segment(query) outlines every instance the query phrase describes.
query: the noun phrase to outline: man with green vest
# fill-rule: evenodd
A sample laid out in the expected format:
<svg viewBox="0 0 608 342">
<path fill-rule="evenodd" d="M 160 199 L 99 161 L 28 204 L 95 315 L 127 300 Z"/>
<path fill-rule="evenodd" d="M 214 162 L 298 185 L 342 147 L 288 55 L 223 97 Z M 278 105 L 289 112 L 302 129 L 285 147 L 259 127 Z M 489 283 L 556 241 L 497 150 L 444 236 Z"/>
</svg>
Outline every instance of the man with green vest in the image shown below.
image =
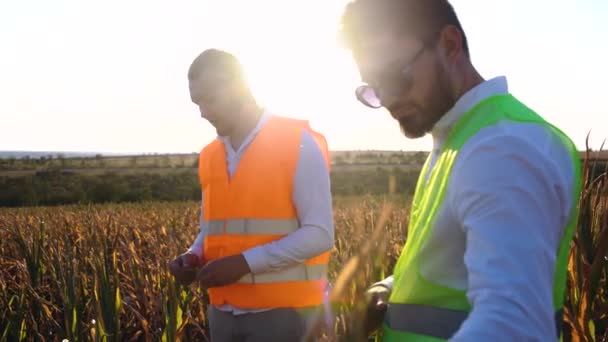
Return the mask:
<svg viewBox="0 0 608 342">
<path fill-rule="evenodd" d="M 364 84 L 354 92 L 360 101 L 372 108 L 384 107 L 399 124 L 405 136 L 412 139 L 432 134 L 433 148 L 421 172 L 413 199 L 406 241 L 392 275 L 369 288 L 368 333 L 380 328 L 385 341 L 556 341 L 561 332 L 568 249 L 576 223 L 581 173 L 577 149 L 567 136 L 509 93 L 505 76 L 485 80 L 472 65 L 466 36 L 452 6 L 445 0 L 355 0 L 346 7 L 342 20 L 342 35 L 356 62 Z"/>
</svg>

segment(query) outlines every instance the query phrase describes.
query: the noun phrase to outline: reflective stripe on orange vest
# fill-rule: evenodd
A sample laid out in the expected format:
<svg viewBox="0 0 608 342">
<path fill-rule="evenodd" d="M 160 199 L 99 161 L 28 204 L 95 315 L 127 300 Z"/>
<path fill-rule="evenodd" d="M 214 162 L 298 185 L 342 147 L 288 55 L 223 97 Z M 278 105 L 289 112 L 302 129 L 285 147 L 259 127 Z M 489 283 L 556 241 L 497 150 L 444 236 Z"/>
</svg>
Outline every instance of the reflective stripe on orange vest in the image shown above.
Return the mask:
<svg viewBox="0 0 608 342">
<path fill-rule="evenodd" d="M 285 235 L 296 231 L 299 227 L 298 219 L 229 219 L 227 220 L 210 220 L 207 224 L 208 226 L 207 235 L 231 234 L 250 235 Z"/>
<path fill-rule="evenodd" d="M 260 283 L 285 282 L 296 281 L 302 281 L 321 280 L 325 279 L 328 266 L 324 264 L 306 265 L 301 264 L 279 271 L 253 275 L 252 274 L 248 274 L 239 280 L 239 283 L 249 283 L 253 284 Z"/>
<path fill-rule="evenodd" d="M 207 235 L 220 235 L 224 234 L 247 235 L 285 235 L 296 231 L 299 227 L 298 219 L 230 219 L 228 220 L 212 220 L 207 223 Z M 294 281 L 300 281 L 319 280 L 324 279 L 327 271 L 327 264 L 313 264 L 311 265 L 301 264 L 279 271 L 255 275 L 247 274 L 238 282 L 245 283 L 264 283 Z"/>
</svg>

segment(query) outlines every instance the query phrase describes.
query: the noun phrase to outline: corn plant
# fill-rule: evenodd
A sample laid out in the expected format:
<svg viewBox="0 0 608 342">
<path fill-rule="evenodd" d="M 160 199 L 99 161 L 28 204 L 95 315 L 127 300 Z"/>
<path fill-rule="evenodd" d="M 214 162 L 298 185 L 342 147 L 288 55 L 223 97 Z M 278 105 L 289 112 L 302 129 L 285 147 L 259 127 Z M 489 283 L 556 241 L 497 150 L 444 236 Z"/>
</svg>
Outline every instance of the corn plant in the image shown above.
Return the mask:
<svg viewBox="0 0 608 342">
<path fill-rule="evenodd" d="M 569 258 L 565 312 L 566 331 L 565 340 L 580 341 L 608 341 L 608 176 L 605 170 L 601 170 L 598 174 L 596 165 L 589 158 L 589 151 L 583 165 L 583 190 L 579 203 L 580 211 L 577 230 L 574 237 Z"/>
</svg>

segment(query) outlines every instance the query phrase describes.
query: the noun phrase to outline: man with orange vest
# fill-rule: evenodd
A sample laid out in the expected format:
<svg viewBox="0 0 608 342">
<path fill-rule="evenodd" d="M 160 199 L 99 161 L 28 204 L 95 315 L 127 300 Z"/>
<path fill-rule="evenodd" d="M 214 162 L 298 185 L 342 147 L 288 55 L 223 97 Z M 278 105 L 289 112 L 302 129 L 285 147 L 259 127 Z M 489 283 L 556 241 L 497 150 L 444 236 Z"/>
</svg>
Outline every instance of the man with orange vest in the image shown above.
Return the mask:
<svg viewBox="0 0 608 342">
<path fill-rule="evenodd" d="M 408 138 L 418 138 L 430 134 L 433 139 L 433 149 L 421 171 L 412 202 L 406 241 L 391 276 L 371 287 L 368 306 L 368 332 L 381 327 L 383 341 L 556 341 L 561 333 L 569 248 L 577 224 L 578 200 L 581 189 L 581 169 L 578 151 L 569 137 L 511 94 L 505 76 L 485 80 L 472 64 L 466 36 L 453 8 L 447 0 L 354 0 L 347 5 L 343 18 L 344 41 L 353 54 L 364 84 L 354 92 L 363 104 L 373 108 L 386 108 Z"/>
<path fill-rule="evenodd" d="M 329 174 L 330 157 L 324 137 L 310 128 L 307 122 L 274 115 L 259 107 L 249 89 L 240 63 L 232 54 L 210 48 L 202 53 L 192 62 L 188 75 L 191 99 L 199 107 L 201 115 L 215 127 L 219 137 L 202 149 L 199 159 L 199 176 L 202 189 L 201 225 L 199 234 L 189 250 L 169 263 L 170 270 L 179 282 L 187 284 L 195 280 L 208 290 L 211 305 L 208 312 L 211 341 L 297 341 L 305 334 L 307 314 L 321 307 L 325 296 L 329 252 L 333 245 L 334 233 Z"/>
</svg>

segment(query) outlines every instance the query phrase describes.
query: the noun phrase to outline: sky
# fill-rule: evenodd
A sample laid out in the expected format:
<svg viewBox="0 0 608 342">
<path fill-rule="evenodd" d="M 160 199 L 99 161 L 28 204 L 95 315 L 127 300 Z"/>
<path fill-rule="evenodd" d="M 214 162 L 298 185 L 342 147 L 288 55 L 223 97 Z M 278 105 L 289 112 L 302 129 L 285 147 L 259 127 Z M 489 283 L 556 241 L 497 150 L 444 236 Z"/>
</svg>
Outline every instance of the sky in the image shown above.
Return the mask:
<svg viewBox="0 0 608 342">
<path fill-rule="evenodd" d="M 312 127 L 325 135 L 332 150 L 431 150 L 430 136 L 414 140 L 405 138 L 394 121 L 385 110 L 368 109 L 356 101 L 353 90 L 360 84 L 358 72 L 349 52 L 340 47 L 336 39 L 341 13 L 348 0 L 239 0 L 106 0 L 102 1 L 68 0 L 0 0 L 0 150 L 109 152 L 122 153 L 195 153 L 215 138 L 215 130 L 201 118 L 196 106 L 190 102 L 186 74 L 192 60 L 206 48 L 218 48 L 234 53 L 244 65 L 254 93 L 259 102 L 277 114 L 309 120 Z M 512 93 L 569 135 L 581 150 L 585 148 L 585 139 L 589 131 L 591 147 L 597 149 L 608 134 L 608 110 L 605 104 L 608 75 L 608 0 L 452 0 L 469 41 L 473 63 L 485 79 L 505 75 Z"/>
</svg>

